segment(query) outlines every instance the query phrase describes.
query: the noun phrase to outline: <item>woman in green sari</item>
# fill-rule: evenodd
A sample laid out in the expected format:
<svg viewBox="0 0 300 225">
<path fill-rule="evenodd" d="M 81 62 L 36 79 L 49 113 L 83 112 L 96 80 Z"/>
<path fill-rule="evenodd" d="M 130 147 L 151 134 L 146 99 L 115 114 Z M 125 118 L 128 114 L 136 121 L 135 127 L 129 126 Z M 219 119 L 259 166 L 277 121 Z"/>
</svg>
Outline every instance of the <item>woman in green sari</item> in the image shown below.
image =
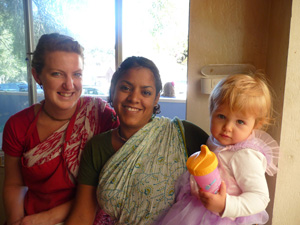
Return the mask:
<svg viewBox="0 0 300 225">
<path fill-rule="evenodd" d="M 71 215 L 65 224 L 151 224 L 167 209 L 174 203 L 175 195 L 175 180 L 186 171 L 186 161 L 189 155 L 199 150 L 201 145 L 206 143 L 208 136 L 202 129 L 191 123 L 177 118 L 172 119 L 154 116 L 160 112 L 158 103 L 162 86 L 158 69 L 152 61 L 143 57 L 132 57 L 125 60 L 114 74 L 111 83 L 109 101 L 117 113 L 121 125 L 117 128 L 96 136 L 87 143 L 81 162 L 78 178 L 78 187 L 76 200 Z"/>
</svg>

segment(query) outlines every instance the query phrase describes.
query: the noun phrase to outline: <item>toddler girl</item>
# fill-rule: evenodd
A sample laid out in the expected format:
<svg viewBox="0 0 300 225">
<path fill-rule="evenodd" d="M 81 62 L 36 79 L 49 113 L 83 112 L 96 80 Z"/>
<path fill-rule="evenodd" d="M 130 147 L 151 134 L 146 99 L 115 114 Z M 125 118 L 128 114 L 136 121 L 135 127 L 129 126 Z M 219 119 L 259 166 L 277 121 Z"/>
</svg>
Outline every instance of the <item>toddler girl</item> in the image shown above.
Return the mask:
<svg viewBox="0 0 300 225">
<path fill-rule="evenodd" d="M 275 174 L 277 170 L 277 163 L 279 151 L 279 147 L 276 141 L 264 131 L 270 123 L 272 119 L 272 103 L 271 94 L 266 81 L 264 75 L 258 73 L 251 75 L 232 75 L 224 79 L 218 83 L 212 92 L 209 100 L 210 108 L 210 127 L 211 135 L 207 143 L 208 148 L 217 155 L 219 163 L 218 166 L 221 178 L 223 180 L 218 193 L 214 194 L 200 190 L 189 172 L 184 173 L 177 182 L 176 187 L 176 203 L 172 206 L 168 212 L 159 219 L 158 224 L 169 225 L 183 224 L 194 225 L 205 224 L 209 225 L 228 224 L 265 224 L 268 220 L 268 215 L 265 210 L 269 201 L 269 195 L 265 172 L 271 176 Z"/>
</svg>

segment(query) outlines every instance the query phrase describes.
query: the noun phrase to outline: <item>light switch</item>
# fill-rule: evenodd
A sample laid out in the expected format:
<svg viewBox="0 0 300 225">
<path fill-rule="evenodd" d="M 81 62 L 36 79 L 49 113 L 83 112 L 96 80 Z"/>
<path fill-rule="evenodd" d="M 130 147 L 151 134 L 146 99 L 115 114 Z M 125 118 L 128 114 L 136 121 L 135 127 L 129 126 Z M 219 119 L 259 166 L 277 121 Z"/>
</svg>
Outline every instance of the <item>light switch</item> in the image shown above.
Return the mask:
<svg viewBox="0 0 300 225">
<path fill-rule="evenodd" d="M 236 74 L 247 74 L 255 72 L 256 69 L 253 65 L 249 64 L 210 64 L 201 68 L 201 93 L 206 94 L 210 94 L 213 89 L 221 80 L 229 75 Z"/>
<path fill-rule="evenodd" d="M 201 78 L 201 93 L 206 94 L 210 94 L 211 92 L 217 84 L 219 82 L 224 78 L 228 76 L 226 75 L 220 75 L 222 76 L 218 76 L 218 78 Z"/>
</svg>

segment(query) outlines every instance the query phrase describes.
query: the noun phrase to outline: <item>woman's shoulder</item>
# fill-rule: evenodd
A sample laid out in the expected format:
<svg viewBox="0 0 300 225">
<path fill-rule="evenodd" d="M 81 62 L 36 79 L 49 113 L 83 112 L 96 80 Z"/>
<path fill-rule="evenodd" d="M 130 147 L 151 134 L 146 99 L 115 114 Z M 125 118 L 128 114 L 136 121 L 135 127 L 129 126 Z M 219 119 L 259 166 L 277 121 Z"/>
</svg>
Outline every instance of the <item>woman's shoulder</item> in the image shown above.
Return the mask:
<svg viewBox="0 0 300 225">
<path fill-rule="evenodd" d="M 29 125 L 31 124 L 35 117 L 35 106 L 37 105 L 33 105 L 20 111 L 10 117 L 7 121 L 4 128 L 3 135 L 3 140 L 2 149 L 8 153 L 9 153 L 14 156 L 18 156 L 22 153 L 22 148 Z"/>
<path fill-rule="evenodd" d="M 99 105 L 101 106 L 102 104 L 104 108 L 107 104 L 107 102 L 101 98 L 100 97 L 88 96 L 81 96 L 80 100 L 81 100 L 83 106 L 88 107 L 86 106 L 93 105 Z"/>
<path fill-rule="evenodd" d="M 82 106 L 87 107 L 91 107 L 96 106 L 100 114 L 101 113 L 109 113 L 113 112 L 114 114 L 114 111 L 110 106 L 107 101 L 99 97 L 85 96 L 81 96 Z"/>
<path fill-rule="evenodd" d="M 112 130 L 110 130 L 94 136 L 88 141 L 82 154 L 78 176 L 79 183 L 88 185 L 97 186 L 98 182 L 98 177 L 100 172 L 107 160 L 115 153 L 111 144 L 111 134 Z"/>
<path fill-rule="evenodd" d="M 111 152 L 114 151 L 112 146 L 111 141 L 112 129 L 107 131 L 106 131 L 96 135 L 91 138 L 86 145 L 86 149 L 90 149 L 88 151 L 94 152 L 92 153 L 94 154 L 101 154 L 104 152 L 106 152 L 106 154 Z"/>
<path fill-rule="evenodd" d="M 94 143 L 97 144 L 101 142 L 101 143 L 103 142 L 107 142 L 111 140 L 111 137 L 113 129 L 106 131 L 99 134 L 93 136 L 89 141 L 90 143 Z"/>
<path fill-rule="evenodd" d="M 87 143 L 84 150 L 83 155 L 88 155 L 92 156 L 93 159 L 97 161 L 99 159 L 105 159 L 110 157 L 114 152 L 114 150 L 111 141 L 112 130 L 110 130 L 96 135 L 91 138 Z"/>
<path fill-rule="evenodd" d="M 87 112 L 93 112 L 93 115 L 95 115 L 97 119 L 96 120 L 98 124 L 97 127 L 100 129 L 95 133 L 101 133 L 110 129 L 118 127 L 119 123 L 115 111 L 110 106 L 107 102 L 99 97 L 86 96 L 82 96 L 81 99 L 82 104 L 81 107 L 85 107 Z"/>
<path fill-rule="evenodd" d="M 12 126 L 16 125 L 15 126 L 21 127 L 20 126 L 29 124 L 34 118 L 35 116 L 35 107 L 39 104 L 35 104 L 22 110 L 16 113 L 10 117 L 6 123 L 7 124 Z"/>
</svg>

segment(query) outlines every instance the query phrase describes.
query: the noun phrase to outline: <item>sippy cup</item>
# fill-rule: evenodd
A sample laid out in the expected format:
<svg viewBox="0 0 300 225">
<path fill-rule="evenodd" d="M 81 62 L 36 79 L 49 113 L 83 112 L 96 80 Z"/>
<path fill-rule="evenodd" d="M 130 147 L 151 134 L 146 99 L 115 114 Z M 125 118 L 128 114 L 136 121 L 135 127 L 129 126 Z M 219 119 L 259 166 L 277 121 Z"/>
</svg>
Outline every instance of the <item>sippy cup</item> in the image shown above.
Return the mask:
<svg viewBox="0 0 300 225">
<path fill-rule="evenodd" d="M 217 166 L 218 166 L 218 160 L 215 154 L 209 150 L 207 146 L 206 145 L 202 145 L 201 147 L 201 151 L 193 154 L 189 157 L 186 164 L 189 171 L 194 177 L 201 190 L 204 191 L 213 193 L 217 193 L 219 189 L 221 182 L 221 180 Z"/>
</svg>

